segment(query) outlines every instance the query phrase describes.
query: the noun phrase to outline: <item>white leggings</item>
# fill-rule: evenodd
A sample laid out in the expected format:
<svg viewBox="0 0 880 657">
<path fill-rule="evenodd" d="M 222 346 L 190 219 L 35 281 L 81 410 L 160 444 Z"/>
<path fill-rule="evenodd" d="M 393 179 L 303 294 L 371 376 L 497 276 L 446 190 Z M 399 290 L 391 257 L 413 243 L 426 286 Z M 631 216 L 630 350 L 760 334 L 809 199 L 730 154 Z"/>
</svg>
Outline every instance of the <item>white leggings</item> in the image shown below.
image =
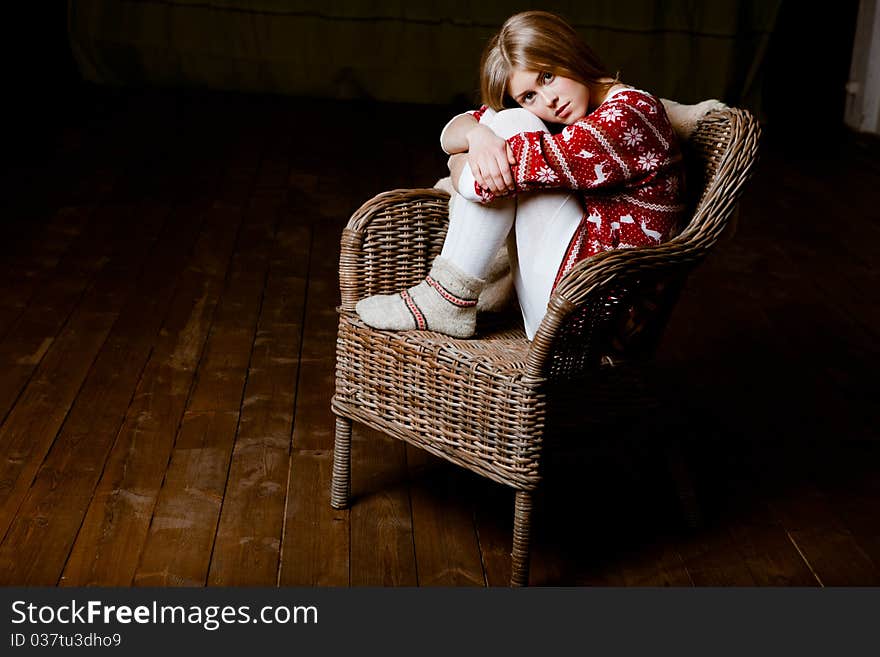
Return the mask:
<svg viewBox="0 0 880 657">
<path fill-rule="evenodd" d="M 551 290 L 564 255 L 582 217 L 582 211 L 578 196 L 570 191 L 544 191 L 521 194 L 514 198 L 501 198 L 489 204 L 476 203 L 455 193 L 451 206 L 449 228 L 441 255 L 453 262 L 467 273 L 480 278 L 485 277 L 500 247 L 507 241 L 513 279 L 524 321 L 527 338 L 531 341 L 546 312 Z M 480 122 L 488 126 L 499 136 L 506 139 L 520 132 L 548 130 L 540 119 L 526 109 L 508 109 L 497 113 L 487 109 Z"/>
</svg>

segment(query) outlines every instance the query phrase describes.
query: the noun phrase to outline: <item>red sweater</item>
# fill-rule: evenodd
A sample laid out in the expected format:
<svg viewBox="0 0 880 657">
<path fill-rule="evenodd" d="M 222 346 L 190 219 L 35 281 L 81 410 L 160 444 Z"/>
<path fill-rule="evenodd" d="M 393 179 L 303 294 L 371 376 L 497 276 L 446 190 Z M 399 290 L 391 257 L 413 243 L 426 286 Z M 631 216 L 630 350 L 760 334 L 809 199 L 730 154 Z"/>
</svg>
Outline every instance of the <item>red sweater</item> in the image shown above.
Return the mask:
<svg viewBox="0 0 880 657">
<path fill-rule="evenodd" d="M 612 94 L 593 112 L 554 135 L 546 132 L 524 132 L 507 139 L 518 162 L 512 168 L 518 192 L 559 188 L 580 190 L 585 214 L 573 237 L 557 274 L 556 283 L 579 261 L 606 250 L 647 246 L 663 242 L 677 233 L 684 209 L 684 171 L 679 145 L 662 103 L 652 95 L 640 90 L 626 89 Z M 475 191 L 486 203 L 495 197 L 475 184 Z"/>
</svg>

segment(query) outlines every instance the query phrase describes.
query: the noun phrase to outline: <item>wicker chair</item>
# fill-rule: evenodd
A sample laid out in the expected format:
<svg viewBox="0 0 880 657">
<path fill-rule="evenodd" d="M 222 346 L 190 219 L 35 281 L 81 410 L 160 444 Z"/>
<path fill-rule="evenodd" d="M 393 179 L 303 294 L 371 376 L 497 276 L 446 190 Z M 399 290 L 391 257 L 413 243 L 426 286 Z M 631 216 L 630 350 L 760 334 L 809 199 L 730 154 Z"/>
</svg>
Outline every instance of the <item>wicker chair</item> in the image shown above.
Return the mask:
<svg viewBox="0 0 880 657">
<path fill-rule="evenodd" d="M 350 496 L 350 450 L 353 419 L 516 490 L 510 585 L 527 585 L 532 498 L 541 478 L 541 457 L 550 428 L 565 426 L 565 417 L 584 417 L 584 399 L 590 399 L 590 414 L 605 404 L 614 405 L 614 388 L 653 355 L 673 306 L 689 272 L 701 262 L 726 229 L 756 158 L 760 129 L 755 119 L 746 111 L 731 108 L 707 114 L 683 148 L 694 195 L 692 219 L 677 237 L 657 247 L 606 252 L 579 263 L 559 282 L 549 302 L 548 311 L 532 343 L 525 338 L 521 320 L 479 327 L 476 337 L 462 340 L 427 331 L 386 332 L 368 328 L 353 311 L 358 300 L 369 295 L 399 291 L 423 279 L 442 246 L 446 232 L 448 194 L 435 189 L 397 190 L 379 194 L 356 211 L 343 231 L 339 266 L 341 301 L 337 347 L 336 388 L 332 403 L 336 424 L 331 503 L 334 508 L 347 508 Z"/>
</svg>

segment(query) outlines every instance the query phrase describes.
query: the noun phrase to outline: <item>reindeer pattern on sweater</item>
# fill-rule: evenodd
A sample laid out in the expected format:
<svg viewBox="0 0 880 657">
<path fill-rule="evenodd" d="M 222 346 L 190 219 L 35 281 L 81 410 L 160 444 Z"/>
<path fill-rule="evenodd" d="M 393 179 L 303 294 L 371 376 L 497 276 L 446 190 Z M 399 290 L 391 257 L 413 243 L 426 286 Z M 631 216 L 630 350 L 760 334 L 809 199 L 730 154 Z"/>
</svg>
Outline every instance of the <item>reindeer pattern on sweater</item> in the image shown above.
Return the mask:
<svg viewBox="0 0 880 657">
<path fill-rule="evenodd" d="M 580 191 L 584 215 L 569 245 L 553 286 L 579 261 L 607 250 L 648 246 L 658 244 L 674 236 L 684 213 L 684 171 L 679 145 L 662 103 L 655 96 L 640 90 L 627 88 L 612 93 L 593 112 L 556 134 L 541 131 L 520 133 L 507 140 L 517 161 L 512 169 L 518 193 L 561 188 Z M 475 183 L 475 192 L 483 202 L 491 202 L 495 196 Z M 478 121 L 485 110 L 485 106 L 472 113 Z"/>
</svg>

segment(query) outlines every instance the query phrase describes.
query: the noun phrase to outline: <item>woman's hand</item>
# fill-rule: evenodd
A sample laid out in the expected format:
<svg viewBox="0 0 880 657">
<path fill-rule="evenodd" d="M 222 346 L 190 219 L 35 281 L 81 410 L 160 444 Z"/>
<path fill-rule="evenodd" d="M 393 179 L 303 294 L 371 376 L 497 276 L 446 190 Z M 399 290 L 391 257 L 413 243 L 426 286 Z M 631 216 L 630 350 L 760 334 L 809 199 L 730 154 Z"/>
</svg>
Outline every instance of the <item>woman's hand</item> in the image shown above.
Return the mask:
<svg viewBox="0 0 880 657">
<path fill-rule="evenodd" d="M 468 149 L 467 160 L 470 165 L 475 181 L 482 189 L 487 190 L 498 196 L 505 195 L 516 190 L 511 165 L 517 164 L 512 151 L 506 141 L 497 135 L 487 126 L 478 124 L 467 133 Z M 457 184 L 457 178 L 453 173 L 453 179 Z"/>
</svg>

